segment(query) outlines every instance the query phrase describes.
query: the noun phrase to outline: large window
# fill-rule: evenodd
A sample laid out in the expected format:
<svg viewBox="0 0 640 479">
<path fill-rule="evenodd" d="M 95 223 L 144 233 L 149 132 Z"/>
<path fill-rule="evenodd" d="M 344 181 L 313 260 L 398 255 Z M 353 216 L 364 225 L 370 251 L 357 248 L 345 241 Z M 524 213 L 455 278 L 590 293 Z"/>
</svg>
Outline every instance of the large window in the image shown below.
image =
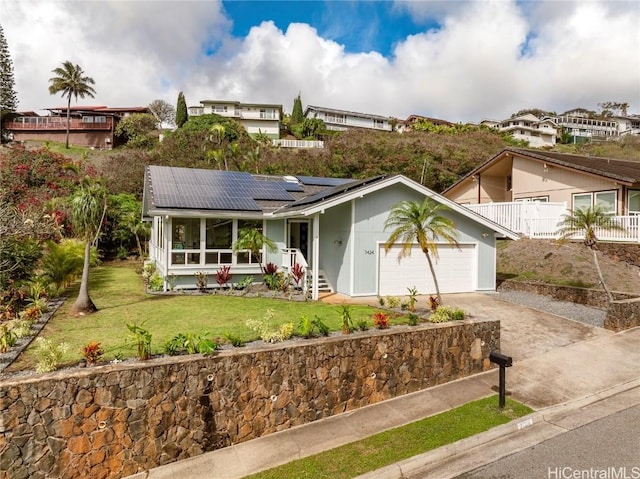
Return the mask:
<svg viewBox="0 0 640 479">
<path fill-rule="evenodd" d="M 262 254 L 254 254 L 248 249 L 234 254 L 233 247 L 240 231 L 245 228 L 254 229 L 262 233 L 263 229 L 263 220 L 239 220 L 215 218 L 202 219 L 198 218 L 172 218 L 171 237 L 172 244 L 171 253 L 171 265 L 200 265 L 203 258 L 205 265 L 219 265 L 242 264 L 246 265 L 259 264 L 262 260 Z"/>
<path fill-rule="evenodd" d="M 200 264 L 200 218 L 173 218 L 172 225 L 172 264 Z"/>
<path fill-rule="evenodd" d="M 573 209 L 588 208 L 597 205 L 601 206 L 606 213 L 615 214 L 617 209 L 616 207 L 617 199 L 616 191 L 606 191 L 602 192 L 573 194 Z"/>
<path fill-rule="evenodd" d="M 229 219 L 206 219 L 206 241 L 205 264 L 231 264 L 233 261 L 232 244 L 233 240 L 233 220 Z"/>
<path fill-rule="evenodd" d="M 628 215 L 640 215 L 640 190 L 630 190 L 628 193 Z"/>
</svg>

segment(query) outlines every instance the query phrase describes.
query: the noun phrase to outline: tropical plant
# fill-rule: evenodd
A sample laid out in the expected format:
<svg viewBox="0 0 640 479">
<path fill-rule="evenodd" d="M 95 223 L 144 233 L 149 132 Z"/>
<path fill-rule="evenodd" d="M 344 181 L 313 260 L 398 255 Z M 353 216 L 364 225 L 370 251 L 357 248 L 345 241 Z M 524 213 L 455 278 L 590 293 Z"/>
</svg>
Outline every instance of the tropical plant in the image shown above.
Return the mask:
<svg viewBox="0 0 640 479">
<path fill-rule="evenodd" d="M 379 311 L 373 314 L 373 323 L 376 328 L 381 329 L 387 329 L 389 326 L 389 315 L 383 312 Z"/>
<path fill-rule="evenodd" d="M 96 243 L 100 233 L 101 226 L 107 210 L 107 194 L 106 189 L 100 182 L 89 177 L 85 177 L 78 189 L 72 196 L 70 201 L 71 217 L 75 232 L 84 240 L 85 244 L 84 260 L 79 295 L 71 309 L 71 314 L 80 315 L 91 313 L 98 310 L 89 295 L 89 269 L 91 262 L 91 245 Z"/>
<path fill-rule="evenodd" d="M 417 301 L 417 296 L 418 292 L 416 287 L 414 286 L 415 287 L 407 288 L 409 293 L 408 305 L 408 309 L 410 312 L 414 312 Z"/>
<path fill-rule="evenodd" d="M 223 334 L 223 338 L 233 346 L 236 347 L 240 347 L 244 346 L 245 342 L 241 337 L 230 332 L 226 332 Z"/>
<path fill-rule="evenodd" d="M 247 227 L 239 230 L 238 234 L 238 238 L 233 245 L 233 249 L 234 253 L 248 250 L 251 254 L 252 258 L 261 258 L 261 253 L 265 247 L 271 252 L 277 252 L 277 246 L 275 242 L 263 234 L 259 229 L 251 227 Z M 260 261 L 260 266 L 263 273 L 265 272 L 262 261 Z"/>
<path fill-rule="evenodd" d="M 46 243 L 45 251 L 40 264 L 41 274 L 49 283 L 49 289 L 53 295 L 58 295 L 78 277 L 82 272 L 84 260 L 84 247 L 83 243 L 75 239 L 67 238 L 58 243 L 51 241 Z M 95 248 L 92 248 L 91 263 L 94 264 L 98 261 Z"/>
<path fill-rule="evenodd" d="M 393 296 L 387 296 L 385 299 L 388 306 L 390 309 L 397 308 L 400 304 L 400 298 Z"/>
<path fill-rule="evenodd" d="M 452 319 L 453 311 L 452 307 L 444 306 L 438 306 L 432 313 L 429 317 L 429 321 L 433 323 L 440 323 L 449 321 Z"/>
<path fill-rule="evenodd" d="M 245 276 L 242 280 L 237 283 L 236 282 L 235 288 L 239 290 L 241 290 L 247 288 L 252 284 L 253 284 L 253 277 L 251 276 Z"/>
<path fill-rule="evenodd" d="M 598 258 L 598 249 L 596 231 L 599 228 L 604 228 L 615 231 L 625 231 L 625 229 L 614 221 L 611 214 L 605 211 L 601 205 L 596 204 L 592 207 L 577 208 L 566 213 L 559 225 L 560 242 L 565 241 L 576 236 L 584 236 L 583 243 L 592 253 L 593 260 L 597 273 L 599 281 L 606 294 L 609 303 L 613 302 L 613 297 L 605 282 L 600 266 Z"/>
<path fill-rule="evenodd" d="M 420 320 L 419 316 L 414 313 L 409 313 L 407 316 L 408 324 L 411 326 L 416 326 L 420 321 Z"/>
<path fill-rule="evenodd" d="M 206 272 L 199 271 L 194 274 L 196 279 L 196 285 L 197 289 L 201 292 L 205 292 L 208 286 L 208 276 Z"/>
<path fill-rule="evenodd" d="M 338 311 L 340 315 L 341 319 L 341 324 L 342 324 L 341 328 L 343 334 L 348 334 L 352 331 L 353 327 L 352 313 L 350 305 L 343 304 L 338 307 Z"/>
<path fill-rule="evenodd" d="M 230 266 L 221 266 L 216 273 L 216 282 L 220 287 L 227 286 L 229 282 L 232 278 L 232 274 L 230 272 Z"/>
<path fill-rule="evenodd" d="M 270 307 L 266 312 L 263 318 L 258 320 L 250 319 L 246 320 L 246 326 L 257 333 L 261 339 L 265 342 L 271 343 L 280 342 L 290 338 L 293 333 L 294 329 L 293 323 L 285 323 L 276 328 L 271 324 L 274 317 L 274 310 Z"/>
<path fill-rule="evenodd" d="M 439 213 L 447 208 L 426 196 L 422 203 L 414 201 L 402 201 L 393 207 L 384 225 L 384 230 L 393 229 L 384 245 L 386 254 L 399 241 L 402 247 L 399 253 L 399 259 L 410 255 L 413 245 L 417 242 L 420 248 L 425 255 L 435 286 L 438 299 L 441 305 L 442 300 L 436 275 L 431 256 L 438 259 L 437 242 L 443 240 L 450 244 L 457 244 L 457 234 L 453 220 Z"/>
<path fill-rule="evenodd" d="M 4 353 L 8 351 L 12 346 L 14 346 L 17 340 L 17 336 L 13 330 L 9 328 L 7 324 L 3 324 L 0 328 L 0 353 Z"/>
<path fill-rule="evenodd" d="M 115 129 L 115 135 L 123 140 L 127 147 L 145 149 L 152 147 L 157 140 L 157 136 L 154 132 L 157 125 L 157 120 L 154 115 L 147 113 L 134 113 L 120 120 Z"/>
<path fill-rule="evenodd" d="M 71 98 L 73 97 L 77 100 L 78 96 L 83 99 L 86 96 L 93 98 L 96 90 L 90 85 L 96 84 L 92 77 L 84 76 L 84 71 L 80 66 L 69 61 L 64 61 L 62 66 L 57 68 L 52 71 L 56 76 L 49 79 L 50 84 L 49 89 L 49 93 L 53 95 L 62 92 L 62 98 L 67 97 L 67 118 L 65 148 L 69 149 L 70 113 L 70 108 Z"/>
<path fill-rule="evenodd" d="M 367 319 L 365 318 L 361 318 L 357 320 L 356 325 L 359 331 L 364 331 L 368 330 L 369 326 L 369 323 Z"/>
<path fill-rule="evenodd" d="M 303 279 L 305 274 L 305 270 L 300 264 L 296 262 L 293 266 L 291 270 L 291 275 L 295 281 L 295 285 L 296 287 L 300 287 L 300 283 L 302 279 Z"/>
<path fill-rule="evenodd" d="M 148 330 L 144 328 L 145 320 L 140 325 L 133 323 L 127 323 L 126 327 L 130 330 L 129 340 L 136 346 L 138 358 L 141 360 L 148 360 L 151 356 L 151 345 L 152 335 Z"/>
<path fill-rule="evenodd" d="M 35 353 L 37 361 L 36 372 L 43 373 L 53 371 L 57 369 L 65 352 L 67 351 L 68 347 L 65 343 L 60 343 L 56 344 L 50 339 L 40 337 L 36 339 L 36 346 Z"/>
<path fill-rule="evenodd" d="M 440 305 L 440 301 L 438 297 L 433 295 L 430 295 L 429 298 L 429 302 L 431 311 L 435 311 L 438 307 Z"/>
<path fill-rule="evenodd" d="M 97 363 L 101 359 L 104 354 L 104 351 L 102 347 L 100 342 L 95 341 L 91 341 L 85 345 L 81 349 L 81 353 L 87 365 L 93 365 Z"/>
</svg>

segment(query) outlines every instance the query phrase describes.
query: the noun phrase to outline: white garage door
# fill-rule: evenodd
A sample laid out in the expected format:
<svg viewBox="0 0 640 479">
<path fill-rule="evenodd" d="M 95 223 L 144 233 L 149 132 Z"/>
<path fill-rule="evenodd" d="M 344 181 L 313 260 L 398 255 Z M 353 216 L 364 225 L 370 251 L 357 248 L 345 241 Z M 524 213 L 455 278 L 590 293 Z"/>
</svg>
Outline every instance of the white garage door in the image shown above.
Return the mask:
<svg viewBox="0 0 640 479">
<path fill-rule="evenodd" d="M 378 280 L 378 295 L 383 296 L 404 296 L 408 294 L 408 288 L 416 287 L 419 294 L 432 294 L 436 292 L 432 276 L 425 256 L 418 245 L 414 245 L 410 256 L 402 258 L 398 263 L 398 255 L 402 246 L 393 246 L 386 255 L 382 244 L 379 249 Z M 474 292 L 476 272 L 476 249 L 474 244 L 463 244 L 456 246 L 443 244 L 438 246 L 438 261 L 432 258 L 441 293 Z"/>
</svg>

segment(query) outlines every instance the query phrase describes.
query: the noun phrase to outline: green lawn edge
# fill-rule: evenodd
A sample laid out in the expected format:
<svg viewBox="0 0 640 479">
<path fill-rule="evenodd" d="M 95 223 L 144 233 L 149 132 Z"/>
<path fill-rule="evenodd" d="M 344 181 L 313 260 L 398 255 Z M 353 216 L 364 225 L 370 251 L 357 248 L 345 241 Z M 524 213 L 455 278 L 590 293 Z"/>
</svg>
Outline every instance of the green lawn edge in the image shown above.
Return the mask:
<svg viewBox="0 0 640 479">
<path fill-rule="evenodd" d="M 505 408 L 501 411 L 498 405 L 498 397 L 494 395 L 468 403 L 445 412 L 344 445 L 336 448 L 245 477 L 245 479 L 323 479 L 329 477 L 333 479 L 348 479 L 432 450 L 468 437 L 475 435 L 533 412 L 531 408 L 508 397 Z"/>
</svg>

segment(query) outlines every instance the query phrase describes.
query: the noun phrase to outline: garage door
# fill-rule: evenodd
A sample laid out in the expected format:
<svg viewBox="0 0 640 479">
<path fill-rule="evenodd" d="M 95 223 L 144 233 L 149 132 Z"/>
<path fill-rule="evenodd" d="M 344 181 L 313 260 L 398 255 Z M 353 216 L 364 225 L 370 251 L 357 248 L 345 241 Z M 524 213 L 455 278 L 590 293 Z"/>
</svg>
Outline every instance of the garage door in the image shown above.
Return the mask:
<svg viewBox="0 0 640 479">
<path fill-rule="evenodd" d="M 417 244 L 413 247 L 411 256 L 405 257 L 398 262 L 398 256 L 401 246 L 394 246 L 385 255 L 384 246 L 380 244 L 378 271 L 378 295 L 383 296 L 404 296 L 408 294 L 408 288 L 416 287 L 419 294 L 432 294 L 436 292 L 432 276 L 429 269 L 426 257 Z M 470 244 L 455 246 L 444 244 L 438 246 L 438 261 L 432 258 L 441 293 L 471 292 L 475 289 L 476 263 L 475 245 Z"/>
</svg>

